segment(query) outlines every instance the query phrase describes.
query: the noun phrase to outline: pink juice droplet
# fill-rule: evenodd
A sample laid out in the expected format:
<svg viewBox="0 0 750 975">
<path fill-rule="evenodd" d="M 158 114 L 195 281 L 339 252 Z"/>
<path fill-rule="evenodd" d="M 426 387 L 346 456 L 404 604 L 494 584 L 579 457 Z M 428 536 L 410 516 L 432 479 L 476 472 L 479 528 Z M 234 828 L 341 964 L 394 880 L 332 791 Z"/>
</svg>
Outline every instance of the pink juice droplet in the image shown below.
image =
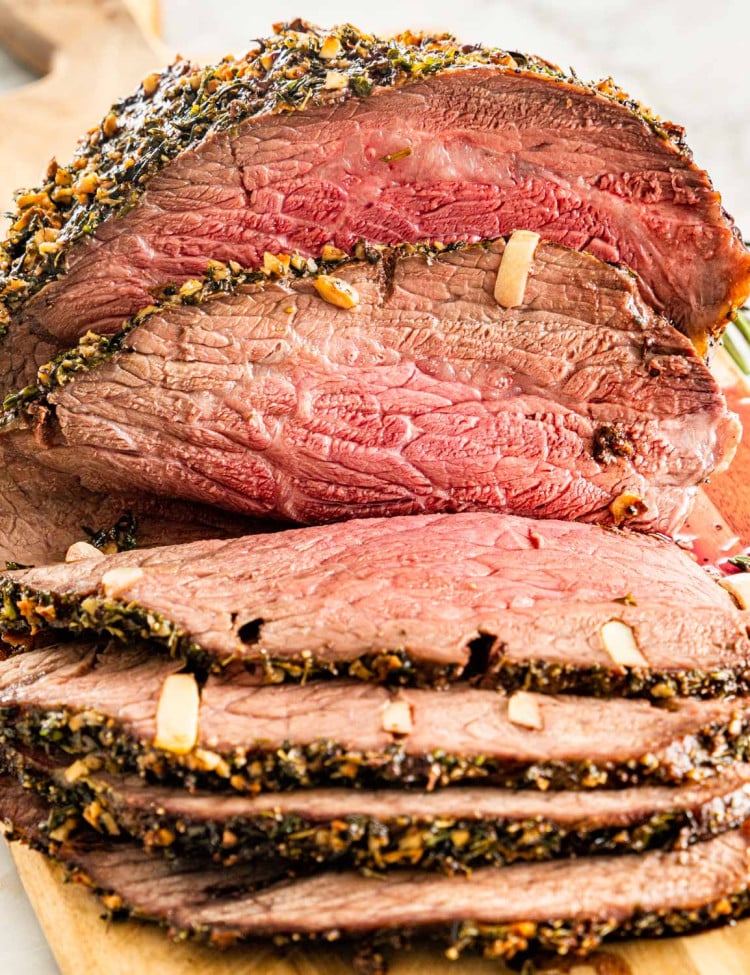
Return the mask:
<svg viewBox="0 0 750 975">
<path fill-rule="evenodd" d="M 729 408 L 738 414 L 745 432 L 734 459 L 728 470 L 712 478 L 698 494 L 694 509 L 681 534 L 680 540 L 692 550 L 700 564 L 717 566 L 724 572 L 731 573 L 739 571 L 727 561 L 732 557 L 750 552 L 750 377 L 743 375 L 722 348 L 714 356 L 712 370 L 726 397 Z"/>
</svg>

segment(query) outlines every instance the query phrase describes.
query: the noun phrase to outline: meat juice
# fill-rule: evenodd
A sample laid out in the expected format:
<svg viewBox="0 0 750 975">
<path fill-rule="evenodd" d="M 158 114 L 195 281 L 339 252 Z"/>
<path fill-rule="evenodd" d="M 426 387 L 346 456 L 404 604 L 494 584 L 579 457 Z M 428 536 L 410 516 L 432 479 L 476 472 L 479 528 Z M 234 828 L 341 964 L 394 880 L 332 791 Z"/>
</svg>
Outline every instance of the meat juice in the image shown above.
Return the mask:
<svg viewBox="0 0 750 975">
<path fill-rule="evenodd" d="M 750 377 L 743 375 L 725 351 L 720 349 L 712 362 L 712 370 L 726 397 L 729 409 L 738 414 L 745 432 L 734 459 L 728 470 L 712 477 L 699 492 L 694 508 L 680 535 L 680 541 L 687 545 L 701 564 L 716 566 L 726 573 L 731 574 L 739 570 L 728 561 L 731 557 L 750 553 L 750 419 Z"/>
</svg>

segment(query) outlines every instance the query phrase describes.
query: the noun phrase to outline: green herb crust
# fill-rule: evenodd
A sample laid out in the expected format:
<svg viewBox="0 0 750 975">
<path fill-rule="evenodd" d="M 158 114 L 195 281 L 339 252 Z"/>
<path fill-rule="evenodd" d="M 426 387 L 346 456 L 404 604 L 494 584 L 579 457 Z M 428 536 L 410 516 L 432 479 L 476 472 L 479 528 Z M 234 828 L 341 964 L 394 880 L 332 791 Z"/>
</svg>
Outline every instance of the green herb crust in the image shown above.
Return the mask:
<svg viewBox="0 0 750 975">
<path fill-rule="evenodd" d="M 218 661 L 177 624 L 158 613 L 134 603 L 100 597 L 63 594 L 34 590 L 8 579 L 0 585 L 0 637 L 5 633 L 11 642 L 22 642 L 47 629 L 61 629 L 75 635 L 90 634 L 115 637 L 124 643 L 145 639 L 202 669 L 220 670 L 229 660 Z M 663 700 L 675 697 L 709 698 L 750 692 L 750 672 L 740 668 L 705 670 L 694 668 L 669 671 L 648 668 L 568 664 L 543 660 L 511 661 L 500 657 L 487 671 L 467 677 L 471 682 L 484 687 L 499 687 L 511 692 L 520 689 L 545 693 L 573 693 L 601 697 L 617 696 Z M 408 686 L 442 686 L 461 677 L 461 667 L 416 661 L 403 648 L 395 647 L 391 650 L 362 655 L 355 660 L 339 663 L 317 659 L 311 655 L 288 658 L 268 657 L 246 660 L 246 667 L 268 683 L 304 682 L 308 680 L 348 677 L 374 682 Z"/>
<path fill-rule="evenodd" d="M 240 862 L 277 857 L 289 860 L 296 868 L 324 864 L 378 871 L 405 865 L 451 873 L 469 871 L 474 867 L 613 853 L 633 853 L 684 846 L 741 826 L 750 811 L 750 793 L 741 787 L 696 807 L 643 813 L 624 822 L 554 820 L 543 816 L 520 819 L 490 819 L 395 815 L 388 818 L 359 813 L 322 819 L 268 809 L 251 816 L 234 815 L 211 819 L 188 814 L 183 808 L 174 813 L 153 801 L 124 798 L 112 783 L 98 774 L 99 760 L 74 760 L 65 773 L 52 776 L 16 751 L 5 754 L 4 767 L 54 806 L 45 829 L 51 833 L 71 819 L 84 820 L 104 835 L 128 834 L 149 851 L 177 857 L 201 856 L 228 866 Z"/>
<path fill-rule="evenodd" d="M 464 921 L 450 926 L 436 925 L 426 928 L 377 931 L 366 936 L 366 959 L 377 949 L 406 949 L 417 938 L 429 938 L 445 945 L 445 955 L 452 960 L 457 960 L 466 952 L 479 952 L 487 958 L 510 960 L 517 956 L 541 951 L 559 954 L 584 956 L 595 950 L 604 940 L 681 935 L 723 924 L 743 916 L 750 908 L 750 890 L 744 890 L 691 909 L 654 911 L 637 911 L 628 918 L 605 920 L 552 918 L 545 922 L 519 920 L 515 923 L 494 925 Z M 249 939 L 245 932 L 224 927 L 219 930 L 207 925 L 176 927 L 156 911 L 144 911 L 140 905 L 128 903 L 117 890 L 103 886 L 87 872 L 86 861 L 69 843 L 55 843 L 40 834 L 31 835 L 23 829 L 10 827 L 9 839 L 24 842 L 62 864 L 71 880 L 89 887 L 101 900 L 110 921 L 119 921 L 131 918 L 155 922 L 175 941 L 196 941 L 220 948 L 226 948 Z M 280 946 L 302 942 L 332 942 L 346 937 L 346 932 L 330 931 L 321 933 L 297 932 L 273 936 L 273 943 Z"/>
<path fill-rule="evenodd" d="M 93 529 L 83 525 L 83 531 L 88 535 L 90 544 L 101 551 L 106 555 L 135 549 L 137 545 L 138 522 L 131 511 L 126 511 L 112 526 Z"/>
<path fill-rule="evenodd" d="M 515 764 L 484 754 L 464 755 L 439 749 L 417 755 L 409 754 L 400 741 L 373 752 L 345 748 L 337 741 L 318 739 L 305 744 L 286 743 L 277 748 L 258 742 L 221 751 L 198 747 L 182 756 L 156 748 L 151 742 L 135 739 L 115 718 L 91 708 L 80 710 L 62 708 L 42 709 L 9 705 L 0 708 L 0 741 L 34 748 L 50 744 L 74 756 L 97 754 L 111 770 L 135 771 L 166 783 L 183 783 L 189 788 L 224 789 L 228 786 L 243 794 L 333 785 L 374 788 L 389 784 L 427 788 L 477 780 L 506 788 L 568 789 L 617 788 L 646 782 L 673 783 L 688 781 L 750 756 L 750 715 L 734 713 L 729 721 L 696 731 L 683 741 L 685 750 L 670 748 L 661 758 L 652 753 L 622 761 L 558 760 Z"/>
<path fill-rule="evenodd" d="M 10 314 L 50 281 L 64 273 L 71 245 L 93 232 L 103 220 L 123 214 L 133 207 L 153 176 L 174 157 L 209 134 L 231 129 L 247 118 L 368 96 L 376 87 L 402 85 L 446 70 L 491 65 L 505 71 L 540 75 L 625 106 L 681 154 L 688 155 L 681 128 L 661 120 L 614 85 L 611 79 L 589 85 L 543 60 L 518 53 L 460 44 L 450 35 L 427 36 L 405 33 L 388 40 L 364 34 L 348 24 L 326 32 L 299 21 L 279 26 L 274 37 L 258 41 L 245 57 L 200 69 L 180 59 L 161 73 L 148 76 L 133 95 L 114 104 L 101 123 L 88 132 L 70 165 L 51 164 L 40 187 L 17 194 L 10 231 L 0 248 L 0 333 L 7 331 Z M 321 48 L 329 36 L 338 47 L 334 57 L 321 57 Z M 333 70 L 342 87 L 326 87 L 327 78 Z"/>
<path fill-rule="evenodd" d="M 687 669 L 676 671 L 662 671 L 639 667 L 608 667 L 597 665 L 583 668 L 575 664 L 554 663 L 542 660 L 531 660 L 521 663 L 500 661 L 497 677 L 492 679 L 492 683 L 512 692 L 519 689 L 555 694 L 573 692 L 578 694 L 602 697 L 632 697 L 662 700 L 677 697 L 711 698 L 750 693 L 750 672 L 723 668 L 710 671 Z"/>
</svg>

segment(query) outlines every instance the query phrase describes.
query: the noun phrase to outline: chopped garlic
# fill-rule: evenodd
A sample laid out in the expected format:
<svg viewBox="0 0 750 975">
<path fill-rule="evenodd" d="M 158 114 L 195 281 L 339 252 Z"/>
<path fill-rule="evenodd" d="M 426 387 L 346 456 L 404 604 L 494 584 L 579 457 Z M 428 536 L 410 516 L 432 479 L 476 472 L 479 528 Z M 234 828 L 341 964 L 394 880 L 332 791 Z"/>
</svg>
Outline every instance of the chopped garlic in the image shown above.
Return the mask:
<svg viewBox="0 0 750 975">
<path fill-rule="evenodd" d="M 116 134 L 119 128 L 117 116 L 111 111 L 105 118 L 102 123 L 102 131 L 106 137 L 110 138 Z"/>
<path fill-rule="evenodd" d="M 221 777 L 228 779 L 231 777 L 231 768 L 225 759 L 219 754 L 215 752 L 201 748 L 197 748 L 193 754 L 191 766 L 200 770 L 214 772 Z"/>
<path fill-rule="evenodd" d="M 180 286 L 179 295 L 186 298 L 189 298 L 197 294 L 201 291 L 205 283 L 199 279 L 189 279 Z"/>
<path fill-rule="evenodd" d="M 324 60 L 330 60 L 339 56 L 341 52 L 342 48 L 340 41 L 334 35 L 328 35 L 325 39 L 320 49 L 319 54 L 320 58 Z"/>
<path fill-rule="evenodd" d="M 81 760 L 77 760 L 65 769 L 63 776 L 66 783 L 73 783 L 88 775 L 91 771 L 85 761 Z"/>
<path fill-rule="evenodd" d="M 164 682 L 158 704 L 156 718 L 156 736 L 154 742 L 155 747 L 177 754 L 186 754 L 192 750 L 197 740 L 200 697 L 197 683 L 193 674 L 175 674 L 169 676 Z"/>
<path fill-rule="evenodd" d="M 146 97 L 150 97 L 155 93 L 158 88 L 161 77 L 159 73 L 154 72 L 150 74 L 143 79 L 142 86 Z"/>
<path fill-rule="evenodd" d="M 99 185 L 99 179 L 96 173 L 92 172 L 87 172 L 78 179 L 74 186 L 75 194 L 83 195 L 87 195 L 95 193 Z"/>
<path fill-rule="evenodd" d="M 65 563 L 75 562 L 90 558 L 104 558 L 104 554 L 94 546 L 86 542 L 80 541 L 71 545 L 68 549 L 65 556 Z"/>
<path fill-rule="evenodd" d="M 51 840 L 55 842 L 64 843 L 68 840 L 71 834 L 78 826 L 80 821 L 75 817 L 69 817 L 60 825 L 49 831 L 48 835 Z"/>
<path fill-rule="evenodd" d="M 636 494 L 627 492 L 623 492 L 614 499 L 608 507 L 613 517 L 614 524 L 618 526 L 627 519 L 638 517 L 646 513 L 648 507 L 640 496 Z"/>
<path fill-rule="evenodd" d="M 517 691 L 508 700 L 508 720 L 512 723 L 535 730 L 543 730 L 544 724 L 537 697 L 525 691 Z"/>
<path fill-rule="evenodd" d="M 116 894 L 107 894 L 99 897 L 102 904 L 106 909 L 108 911 L 114 914 L 122 909 L 123 905 L 123 901 L 121 896 Z"/>
<path fill-rule="evenodd" d="M 408 734 L 412 731 L 413 725 L 411 707 L 407 700 L 394 700 L 389 702 L 383 707 L 382 724 L 383 730 L 390 733 L 399 734 Z"/>
<path fill-rule="evenodd" d="M 313 280 L 313 285 L 320 296 L 329 303 L 344 309 L 351 309 L 359 303 L 359 295 L 355 288 L 341 279 L 329 275 L 321 274 Z"/>
<path fill-rule="evenodd" d="M 84 820 L 95 829 L 101 833 L 105 833 L 114 836 L 120 835 L 120 831 L 112 815 L 104 808 L 99 800 L 95 799 L 84 808 L 82 814 Z"/>
<path fill-rule="evenodd" d="M 275 274 L 279 276 L 284 276 L 288 271 L 291 259 L 290 255 L 286 254 L 282 254 L 274 255 L 269 252 L 265 252 L 263 258 L 263 266 L 265 271 Z"/>
<path fill-rule="evenodd" d="M 725 577 L 720 583 L 734 598 L 740 609 L 745 610 L 750 609 L 750 572 L 743 573 Z"/>
<path fill-rule="evenodd" d="M 540 235 L 526 230 L 515 230 L 507 242 L 501 259 L 494 290 L 494 297 L 499 304 L 507 309 L 523 305 L 528 276 Z"/>
<path fill-rule="evenodd" d="M 332 244 L 328 243 L 323 246 L 321 253 L 321 259 L 325 262 L 339 261 L 345 259 L 347 256 L 345 252 Z"/>
<path fill-rule="evenodd" d="M 326 74 L 326 75 L 323 87 L 327 90 L 338 90 L 346 88 L 348 85 L 348 76 L 344 73 L 330 70 Z"/>
<path fill-rule="evenodd" d="M 110 570 L 103 575 L 101 581 L 104 595 L 110 598 L 118 598 L 142 578 L 144 574 L 142 569 L 138 567 L 123 567 Z"/>
<path fill-rule="evenodd" d="M 611 620 L 602 625 L 600 632 L 602 643 L 606 652 L 617 665 L 627 666 L 648 667 L 648 662 L 638 648 L 632 628 L 620 620 Z"/>
</svg>

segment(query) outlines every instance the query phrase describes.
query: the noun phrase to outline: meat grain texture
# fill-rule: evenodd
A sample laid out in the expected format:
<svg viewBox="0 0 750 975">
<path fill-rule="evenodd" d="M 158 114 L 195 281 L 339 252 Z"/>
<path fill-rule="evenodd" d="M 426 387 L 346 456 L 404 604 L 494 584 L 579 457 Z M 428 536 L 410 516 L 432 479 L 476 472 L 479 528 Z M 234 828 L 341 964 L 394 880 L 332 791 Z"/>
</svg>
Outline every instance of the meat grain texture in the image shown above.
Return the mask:
<svg viewBox="0 0 750 975">
<path fill-rule="evenodd" d="M 92 492 L 133 491 L 215 505 L 243 515 L 270 515 L 308 524 L 349 517 L 485 509 L 529 516 L 617 523 L 674 534 L 688 513 L 693 487 L 731 461 L 739 436 L 739 424 L 691 343 L 640 301 L 632 277 L 585 254 L 543 243 L 538 246 L 523 306 L 505 310 L 495 301 L 494 288 L 505 241 L 438 254 L 410 253 L 408 248 L 385 253 L 377 263 L 357 262 L 340 266 L 335 275 L 355 289 L 360 301 L 353 309 L 340 309 L 320 298 L 313 277 L 239 286 L 234 294 L 193 294 L 156 310 L 123 337 L 120 350 L 95 367 L 69 373 L 44 396 L 38 435 Z"/>
</svg>

